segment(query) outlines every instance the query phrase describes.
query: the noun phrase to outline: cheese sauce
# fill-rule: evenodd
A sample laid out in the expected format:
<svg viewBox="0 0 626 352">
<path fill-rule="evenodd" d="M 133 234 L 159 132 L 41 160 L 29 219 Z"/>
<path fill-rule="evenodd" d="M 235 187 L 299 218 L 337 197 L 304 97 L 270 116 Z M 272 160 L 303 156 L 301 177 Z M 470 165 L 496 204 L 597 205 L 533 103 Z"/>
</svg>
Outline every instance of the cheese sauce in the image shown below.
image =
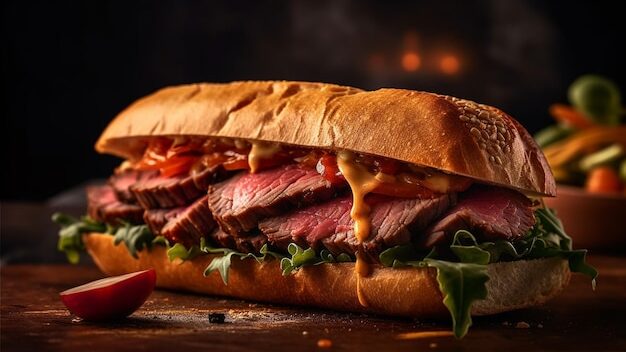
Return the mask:
<svg viewBox="0 0 626 352">
<path fill-rule="evenodd" d="M 361 278 L 369 276 L 371 273 L 371 269 L 367 262 L 362 258 L 361 252 L 357 252 L 356 259 L 355 269 L 357 284 L 357 297 L 360 304 L 364 307 L 368 307 L 369 304 L 362 290 L 361 282 Z"/>
<path fill-rule="evenodd" d="M 272 158 L 274 154 L 280 150 L 280 145 L 276 143 L 272 143 L 260 142 L 255 141 L 251 143 L 251 149 L 248 155 L 248 163 L 250 167 L 250 172 L 254 173 L 259 170 L 260 164 L 262 159 L 268 159 Z"/>
<path fill-rule="evenodd" d="M 364 199 L 367 194 L 373 190 L 382 182 L 396 181 L 393 176 L 380 173 L 377 175 L 370 173 L 365 167 L 354 162 L 354 154 L 350 152 L 340 151 L 337 155 L 337 164 L 340 171 L 343 175 L 351 188 L 353 196 L 353 203 L 350 215 L 354 223 L 354 230 L 355 236 L 360 243 L 369 238 L 371 225 L 370 216 L 370 208 L 367 204 Z M 361 279 L 370 275 L 371 269 L 359 250 L 356 254 L 356 260 L 355 269 L 357 284 L 357 297 L 360 304 L 365 307 L 369 306 L 361 286 Z"/>
<path fill-rule="evenodd" d="M 352 191 L 353 197 L 353 203 L 351 211 L 351 216 L 354 222 L 354 232 L 357 239 L 361 242 L 367 239 L 370 233 L 370 207 L 366 204 L 364 199 L 365 195 L 375 189 L 381 182 L 376 176 L 369 172 L 365 167 L 354 162 L 354 154 L 350 152 L 338 151 L 337 161 L 338 167 L 348 183 Z"/>
</svg>

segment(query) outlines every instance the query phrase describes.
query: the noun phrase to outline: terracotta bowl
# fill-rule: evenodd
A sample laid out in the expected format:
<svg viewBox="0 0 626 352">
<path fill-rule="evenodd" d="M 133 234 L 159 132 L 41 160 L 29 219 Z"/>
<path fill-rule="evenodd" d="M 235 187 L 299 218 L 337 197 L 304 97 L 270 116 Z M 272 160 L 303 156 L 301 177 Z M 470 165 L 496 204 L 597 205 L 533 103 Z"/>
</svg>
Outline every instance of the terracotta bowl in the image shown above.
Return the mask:
<svg viewBox="0 0 626 352">
<path fill-rule="evenodd" d="M 587 193 L 584 189 L 575 187 L 558 185 L 556 198 L 544 198 L 546 205 L 556 210 L 559 217 L 563 222 L 566 232 L 572 237 L 575 248 L 598 249 L 619 252 L 626 252 L 626 196 L 620 195 Z"/>
</svg>

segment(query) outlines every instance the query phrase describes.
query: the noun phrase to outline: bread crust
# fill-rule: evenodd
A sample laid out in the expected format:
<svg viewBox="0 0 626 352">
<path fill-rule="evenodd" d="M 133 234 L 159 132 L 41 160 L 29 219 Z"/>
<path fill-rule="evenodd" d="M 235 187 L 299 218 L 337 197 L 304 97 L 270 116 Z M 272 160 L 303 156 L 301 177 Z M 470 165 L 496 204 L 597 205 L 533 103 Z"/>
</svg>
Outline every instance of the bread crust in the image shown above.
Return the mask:
<svg viewBox="0 0 626 352">
<path fill-rule="evenodd" d="M 361 290 L 368 303 L 367 307 L 360 305 L 357 296 L 357 279 L 353 263 L 337 263 L 303 267 L 295 274 L 282 276 L 277 259 L 260 263 L 252 259 L 241 260 L 233 258 L 229 273 L 229 284 L 225 285 L 217 271 L 206 277 L 202 274 L 214 256 L 201 256 L 189 261 L 168 261 L 164 247 L 156 246 L 149 251 L 145 250 L 138 253 L 138 260 L 132 257 L 123 243 L 115 246 L 112 235 L 93 233 L 83 236 L 83 240 L 89 253 L 98 267 L 108 275 L 117 275 L 152 268 L 157 271 L 157 287 L 221 296 L 273 303 L 314 307 L 344 311 L 372 313 L 384 315 L 426 318 L 441 318 L 450 315 L 442 302 L 443 298 L 436 279 L 436 270 L 432 268 L 406 268 L 396 269 L 376 266 L 371 275 L 360 280 Z M 558 258 L 489 264 L 488 299 L 473 304 L 472 315 L 487 315 L 541 304 L 559 293 L 569 283 L 570 273 L 566 261 Z"/>
<path fill-rule="evenodd" d="M 495 108 L 469 101 L 431 93 L 398 89 L 381 89 L 369 92 L 350 87 L 319 83 L 276 81 L 254 81 L 220 84 L 203 83 L 164 88 L 135 102 L 117 116 L 109 125 L 96 143 L 96 150 L 130 159 L 139 158 L 150 136 L 203 136 L 247 139 L 334 150 L 342 149 L 386 157 L 473 178 L 479 181 L 516 189 L 530 195 L 555 195 L 555 182 L 544 156 L 527 131 L 509 115 Z"/>
</svg>

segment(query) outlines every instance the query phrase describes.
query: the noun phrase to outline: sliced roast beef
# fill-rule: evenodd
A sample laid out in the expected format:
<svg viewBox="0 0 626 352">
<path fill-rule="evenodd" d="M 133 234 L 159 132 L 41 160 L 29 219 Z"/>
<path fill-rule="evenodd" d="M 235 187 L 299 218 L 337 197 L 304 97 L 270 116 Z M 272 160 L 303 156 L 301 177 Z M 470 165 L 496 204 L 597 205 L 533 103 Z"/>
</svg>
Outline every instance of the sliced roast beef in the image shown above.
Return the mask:
<svg viewBox="0 0 626 352">
<path fill-rule="evenodd" d="M 118 200 L 112 187 L 106 185 L 102 186 L 91 186 L 87 188 L 88 208 L 88 214 L 93 219 L 113 225 L 118 225 L 124 222 L 136 224 L 142 223 L 143 219 L 143 209 L 136 205 L 130 204 L 126 204 Z"/>
<path fill-rule="evenodd" d="M 235 236 L 246 236 L 248 232 L 256 228 L 260 219 L 277 215 L 294 208 L 298 208 L 331 198 L 345 186 L 341 184 L 332 184 L 328 181 L 315 170 L 294 165 L 287 165 L 253 174 L 249 173 L 242 173 L 221 183 L 209 187 L 209 206 L 216 220 L 224 231 Z"/>
<path fill-rule="evenodd" d="M 160 234 L 165 237 L 170 241 L 176 243 L 181 243 L 186 246 L 190 246 L 199 244 L 201 238 L 208 236 L 214 231 L 216 225 L 208 208 L 207 203 L 207 198 L 206 196 L 199 199 L 192 204 L 182 210 L 177 210 L 177 214 L 172 216 L 166 224 L 160 229 Z"/>
<path fill-rule="evenodd" d="M 285 249 L 289 243 L 294 242 L 302 246 L 317 248 L 324 246 L 334 254 L 345 253 L 354 254 L 361 246 L 368 255 L 375 258 L 384 248 L 409 243 L 414 235 L 425 229 L 432 220 L 438 217 L 455 202 L 456 194 L 448 194 L 429 199 L 409 199 L 372 195 L 368 196 L 366 200 L 371 209 L 370 217 L 371 221 L 371 232 L 369 238 L 360 245 L 354 234 L 353 223 L 350 214 L 352 203 L 351 196 L 340 197 L 331 201 L 301 209 L 296 210 L 288 214 L 260 221 L 259 227 L 273 245 Z"/>
<path fill-rule="evenodd" d="M 428 248 L 449 241 L 458 230 L 465 229 L 470 231 L 480 239 L 485 240 L 493 240 L 502 239 L 511 241 L 521 238 L 535 223 L 534 213 L 531 207 L 532 203 L 527 197 L 518 192 L 502 188 L 483 186 L 474 186 L 469 190 L 459 195 L 459 202 L 452 208 L 438 221 L 429 228 L 422 243 Z"/>
<path fill-rule="evenodd" d="M 176 208 L 156 209 L 150 209 L 145 211 L 143 217 L 145 222 L 148 226 L 153 234 L 160 235 L 161 229 L 171 220 L 175 218 L 183 212 L 187 207 L 180 207 Z"/>
<path fill-rule="evenodd" d="M 248 253 L 258 253 L 261 248 L 267 241 L 267 237 L 262 234 L 255 235 L 244 237 L 235 237 L 235 246 L 239 252 Z"/>
<path fill-rule="evenodd" d="M 123 171 L 117 172 L 109 178 L 109 184 L 113 189 L 120 200 L 126 203 L 136 203 L 136 197 L 130 190 L 131 186 L 137 183 L 141 183 L 158 176 L 158 171 L 142 171 L 129 169 Z"/>
<path fill-rule="evenodd" d="M 226 233 L 218 227 L 218 228 L 209 235 L 210 244 L 217 247 L 234 249 L 243 253 L 258 253 L 262 246 L 267 242 L 267 238 L 265 235 L 261 234 L 252 235 L 244 237 L 236 237 Z"/>
<path fill-rule="evenodd" d="M 146 209 L 163 208 L 169 208 L 185 206 L 199 197 L 206 194 L 207 189 L 210 184 L 226 177 L 229 173 L 220 165 L 218 165 L 190 175 L 183 175 L 172 177 L 157 176 L 137 182 L 130 187 L 130 190 L 136 198 L 139 204 Z"/>
</svg>

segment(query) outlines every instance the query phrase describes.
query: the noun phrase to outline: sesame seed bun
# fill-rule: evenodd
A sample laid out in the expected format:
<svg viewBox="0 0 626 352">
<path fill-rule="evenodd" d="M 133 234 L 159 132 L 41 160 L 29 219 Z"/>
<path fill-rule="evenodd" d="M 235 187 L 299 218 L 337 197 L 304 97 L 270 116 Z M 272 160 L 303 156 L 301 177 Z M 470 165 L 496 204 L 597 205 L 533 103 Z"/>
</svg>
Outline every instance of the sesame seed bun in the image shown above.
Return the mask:
<svg viewBox="0 0 626 352">
<path fill-rule="evenodd" d="M 556 195 L 555 183 L 549 167 L 541 151 L 526 130 L 510 116 L 496 108 L 461 99 L 431 93 L 397 89 L 382 89 L 369 92 L 350 87 L 318 83 L 275 81 L 237 82 L 223 84 L 195 84 L 165 88 L 135 102 L 115 118 L 105 130 L 96 144 L 97 151 L 131 159 L 139 159 L 149 138 L 159 136 L 198 136 L 245 139 L 252 141 L 266 141 L 315 148 L 352 151 L 385 157 L 472 178 L 477 181 L 518 190 L 529 195 Z"/>
</svg>

